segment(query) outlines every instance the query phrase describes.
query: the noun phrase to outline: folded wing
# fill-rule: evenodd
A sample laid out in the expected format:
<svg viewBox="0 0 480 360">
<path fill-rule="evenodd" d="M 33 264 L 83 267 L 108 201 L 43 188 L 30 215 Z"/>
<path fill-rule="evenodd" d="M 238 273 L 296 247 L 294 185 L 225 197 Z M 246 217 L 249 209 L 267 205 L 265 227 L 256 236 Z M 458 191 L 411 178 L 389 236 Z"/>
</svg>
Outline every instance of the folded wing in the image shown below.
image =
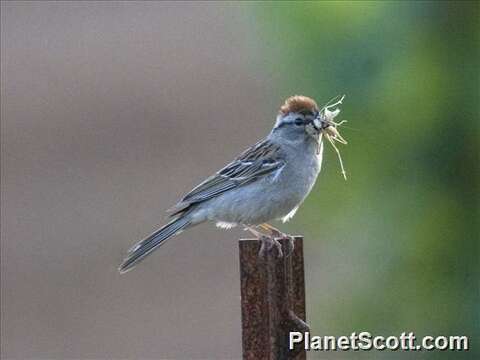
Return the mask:
<svg viewBox="0 0 480 360">
<path fill-rule="evenodd" d="M 248 184 L 276 171 L 280 171 L 285 163 L 279 146 L 270 142 L 269 140 L 263 140 L 258 143 L 241 154 L 238 158 L 210 177 L 186 194 L 180 202 L 172 209 L 172 216 L 177 215 L 184 212 L 192 206 L 210 199 L 219 195 L 229 190 Z"/>
</svg>

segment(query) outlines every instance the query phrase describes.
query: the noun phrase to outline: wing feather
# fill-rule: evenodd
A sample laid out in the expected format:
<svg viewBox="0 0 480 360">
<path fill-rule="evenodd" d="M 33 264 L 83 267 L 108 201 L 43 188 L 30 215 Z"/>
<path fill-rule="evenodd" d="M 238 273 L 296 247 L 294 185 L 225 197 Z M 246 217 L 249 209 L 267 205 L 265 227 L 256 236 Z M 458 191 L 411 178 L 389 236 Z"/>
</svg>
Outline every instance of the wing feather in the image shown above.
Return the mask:
<svg viewBox="0 0 480 360">
<path fill-rule="evenodd" d="M 217 196 L 227 191 L 241 186 L 256 180 L 282 168 L 285 164 L 280 147 L 267 139 L 257 143 L 252 147 L 243 152 L 240 156 L 216 173 L 208 178 L 185 195 L 179 203 L 172 209 L 172 216 L 184 211 L 194 204 L 197 204 Z"/>
</svg>

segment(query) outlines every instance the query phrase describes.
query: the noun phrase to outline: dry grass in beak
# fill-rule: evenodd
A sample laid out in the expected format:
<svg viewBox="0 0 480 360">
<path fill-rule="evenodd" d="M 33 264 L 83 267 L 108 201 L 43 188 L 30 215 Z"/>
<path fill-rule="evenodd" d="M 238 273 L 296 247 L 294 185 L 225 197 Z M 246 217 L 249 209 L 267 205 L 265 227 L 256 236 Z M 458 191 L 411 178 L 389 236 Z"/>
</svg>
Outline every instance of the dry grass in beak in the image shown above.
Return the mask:
<svg viewBox="0 0 480 360">
<path fill-rule="evenodd" d="M 337 158 L 338 157 L 341 169 L 341 172 L 345 180 L 347 180 L 346 174 L 343 163 L 341 155 L 339 150 L 336 146 L 334 142 L 334 141 L 338 141 L 342 143 L 343 144 L 347 144 L 347 143 L 342 137 L 342 141 L 340 141 L 338 137 L 333 137 L 331 136 L 327 133 L 324 134 L 334 149 L 337 154 Z M 335 131 L 337 131 L 336 128 Z"/>
<path fill-rule="evenodd" d="M 340 152 L 338 148 L 336 147 L 335 142 L 338 142 L 345 145 L 348 143 L 340 134 L 337 128 L 347 121 L 345 120 L 341 121 L 337 123 L 332 120 L 340 113 L 340 109 L 336 109 L 330 112 L 330 108 L 334 107 L 341 104 L 346 96 L 344 94 L 338 101 L 330 105 L 324 106 L 320 112 L 320 116 L 322 117 L 322 121 L 330 125 L 322 129 L 320 136 L 325 135 L 325 136 L 332 146 L 337 154 L 341 168 L 341 172 L 345 180 L 347 180 L 346 174 Z"/>
</svg>

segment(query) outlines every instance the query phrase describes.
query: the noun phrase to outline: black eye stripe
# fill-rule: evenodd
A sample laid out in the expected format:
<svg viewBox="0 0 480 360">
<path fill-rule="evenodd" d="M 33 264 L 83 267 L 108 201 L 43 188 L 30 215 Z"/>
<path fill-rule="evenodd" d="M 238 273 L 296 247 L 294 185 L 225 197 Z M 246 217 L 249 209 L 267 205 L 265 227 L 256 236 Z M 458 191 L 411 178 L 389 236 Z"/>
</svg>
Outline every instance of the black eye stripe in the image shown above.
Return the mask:
<svg viewBox="0 0 480 360">
<path fill-rule="evenodd" d="M 295 124 L 293 120 L 289 120 L 287 121 L 283 121 L 278 124 L 275 128 L 276 129 L 283 127 L 287 125 Z"/>
<path fill-rule="evenodd" d="M 286 125 L 297 125 L 295 126 L 305 125 L 313 121 L 309 119 L 304 119 L 300 117 L 298 117 L 293 120 L 284 120 L 277 125 L 274 129 L 278 129 L 285 126 Z"/>
</svg>

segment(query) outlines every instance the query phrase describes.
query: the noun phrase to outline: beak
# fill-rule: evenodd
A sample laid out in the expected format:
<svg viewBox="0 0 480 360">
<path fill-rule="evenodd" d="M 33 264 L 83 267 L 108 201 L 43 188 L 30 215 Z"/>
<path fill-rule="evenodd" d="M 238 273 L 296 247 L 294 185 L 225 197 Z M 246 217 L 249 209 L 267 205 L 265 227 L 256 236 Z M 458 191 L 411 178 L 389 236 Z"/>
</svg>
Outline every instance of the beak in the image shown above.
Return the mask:
<svg viewBox="0 0 480 360">
<path fill-rule="evenodd" d="M 338 124 L 332 122 L 321 116 L 319 116 L 312 121 L 312 123 L 315 129 L 318 133 L 324 133 L 328 136 L 332 138 L 334 140 L 339 142 L 343 144 L 347 144 L 347 141 L 341 136 L 336 127 Z"/>
<path fill-rule="evenodd" d="M 319 132 L 331 126 L 327 121 L 326 121 L 319 116 L 315 118 L 312 123 L 315 129 Z"/>
</svg>

